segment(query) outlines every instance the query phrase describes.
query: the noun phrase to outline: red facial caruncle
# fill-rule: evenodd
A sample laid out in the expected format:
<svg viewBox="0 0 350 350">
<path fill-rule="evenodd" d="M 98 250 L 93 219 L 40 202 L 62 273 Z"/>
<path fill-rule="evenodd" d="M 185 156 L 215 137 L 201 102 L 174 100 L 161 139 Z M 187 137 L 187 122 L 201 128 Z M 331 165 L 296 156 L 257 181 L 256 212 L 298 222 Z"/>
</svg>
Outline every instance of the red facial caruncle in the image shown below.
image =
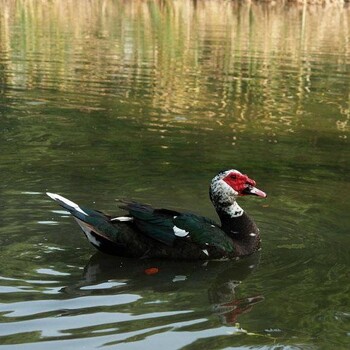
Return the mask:
<svg viewBox="0 0 350 350">
<path fill-rule="evenodd" d="M 227 175 L 223 179 L 225 182 L 237 192 L 239 196 L 250 195 L 257 195 L 257 196 L 265 198 L 267 196 L 264 192 L 260 190 L 255 187 L 256 183 L 255 181 L 251 179 L 246 175 L 234 170 Z"/>
</svg>

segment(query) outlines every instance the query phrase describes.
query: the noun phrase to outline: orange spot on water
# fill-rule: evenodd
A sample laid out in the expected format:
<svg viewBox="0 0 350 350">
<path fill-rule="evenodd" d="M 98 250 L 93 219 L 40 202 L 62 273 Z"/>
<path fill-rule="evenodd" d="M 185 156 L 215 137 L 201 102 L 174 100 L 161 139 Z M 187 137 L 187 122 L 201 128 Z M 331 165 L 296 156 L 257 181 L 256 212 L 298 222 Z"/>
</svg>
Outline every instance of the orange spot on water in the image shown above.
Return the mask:
<svg viewBox="0 0 350 350">
<path fill-rule="evenodd" d="M 153 275 L 159 272 L 159 269 L 156 267 L 150 267 L 152 268 L 148 268 L 144 270 L 144 273 L 148 275 Z"/>
</svg>

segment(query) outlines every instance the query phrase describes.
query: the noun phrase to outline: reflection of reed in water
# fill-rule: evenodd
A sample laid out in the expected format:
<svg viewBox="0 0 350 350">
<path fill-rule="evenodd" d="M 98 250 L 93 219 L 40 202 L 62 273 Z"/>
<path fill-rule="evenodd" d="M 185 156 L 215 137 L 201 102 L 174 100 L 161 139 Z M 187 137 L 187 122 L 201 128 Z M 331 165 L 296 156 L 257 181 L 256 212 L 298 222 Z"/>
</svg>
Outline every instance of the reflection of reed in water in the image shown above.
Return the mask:
<svg viewBox="0 0 350 350">
<path fill-rule="evenodd" d="M 191 110 L 191 121 L 216 118 L 219 126 L 223 118 L 247 119 L 256 118 L 267 124 L 282 124 L 293 132 L 293 121 L 304 113 L 303 102 L 313 92 L 326 87 L 332 89 L 335 72 L 343 73 L 349 61 L 349 27 L 350 11 L 338 4 L 326 7 L 275 6 L 258 3 L 247 3 L 220 1 L 108 1 L 92 2 L 27 0 L 13 2 L 1 0 L 0 5 L 3 10 L 0 19 L 0 47 L 1 59 L 0 78 L 5 86 L 30 89 L 36 87 L 95 95 L 115 97 L 139 105 L 141 99 L 151 103 L 156 115 L 185 115 Z M 334 100 L 342 111 L 346 106 Z M 315 74 L 320 75 L 324 78 L 313 81 Z M 177 120 L 186 123 L 190 120 Z M 324 61 L 324 54 L 329 54 Z"/>
</svg>

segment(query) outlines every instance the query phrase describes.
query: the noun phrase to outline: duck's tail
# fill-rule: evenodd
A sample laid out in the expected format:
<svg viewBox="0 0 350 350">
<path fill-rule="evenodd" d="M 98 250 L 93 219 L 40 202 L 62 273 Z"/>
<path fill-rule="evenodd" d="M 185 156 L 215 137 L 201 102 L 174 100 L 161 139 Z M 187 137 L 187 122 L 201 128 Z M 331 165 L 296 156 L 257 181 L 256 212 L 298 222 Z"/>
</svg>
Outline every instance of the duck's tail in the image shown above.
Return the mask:
<svg viewBox="0 0 350 350">
<path fill-rule="evenodd" d="M 125 245 L 119 242 L 120 233 L 117 226 L 113 225 L 110 217 L 98 211 L 89 209 L 82 207 L 70 200 L 58 194 L 51 193 L 47 192 L 47 195 L 54 200 L 61 206 L 72 214 L 91 244 L 99 250 L 108 253 L 110 253 L 123 256 L 125 251 Z"/>
<path fill-rule="evenodd" d="M 82 208 L 77 204 L 70 200 L 58 194 L 47 192 L 46 194 L 51 198 L 54 200 L 61 206 L 70 212 L 72 215 L 82 219 L 84 218 L 81 216 L 89 216 L 89 214 Z"/>
</svg>

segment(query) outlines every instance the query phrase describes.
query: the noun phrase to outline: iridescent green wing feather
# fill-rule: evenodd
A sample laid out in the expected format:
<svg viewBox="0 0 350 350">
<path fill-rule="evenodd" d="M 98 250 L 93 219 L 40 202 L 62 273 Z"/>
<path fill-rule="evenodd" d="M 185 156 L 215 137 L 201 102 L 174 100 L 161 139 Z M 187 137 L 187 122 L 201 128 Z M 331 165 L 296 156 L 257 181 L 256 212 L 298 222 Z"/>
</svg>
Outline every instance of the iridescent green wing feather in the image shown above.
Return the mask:
<svg viewBox="0 0 350 350">
<path fill-rule="evenodd" d="M 189 233 L 189 236 L 193 243 L 198 244 L 202 248 L 208 247 L 212 246 L 221 251 L 228 253 L 234 252 L 235 248 L 232 239 L 226 235 L 224 231 L 211 220 L 204 217 L 191 214 L 182 214 L 177 217 L 174 221 L 174 223 L 177 227 L 186 231 Z"/>
<path fill-rule="evenodd" d="M 148 236 L 167 245 L 172 246 L 176 237 L 174 233 L 174 217 L 179 214 L 178 212 L 164 209 L 155 209 L 150 206 L 138 203 L 132 202 L 133 203 L 128 203 L 121 208 L 128 210 L 130 215 L 134 218 L 133 222 L 137 229 Z"/>
</svg>

